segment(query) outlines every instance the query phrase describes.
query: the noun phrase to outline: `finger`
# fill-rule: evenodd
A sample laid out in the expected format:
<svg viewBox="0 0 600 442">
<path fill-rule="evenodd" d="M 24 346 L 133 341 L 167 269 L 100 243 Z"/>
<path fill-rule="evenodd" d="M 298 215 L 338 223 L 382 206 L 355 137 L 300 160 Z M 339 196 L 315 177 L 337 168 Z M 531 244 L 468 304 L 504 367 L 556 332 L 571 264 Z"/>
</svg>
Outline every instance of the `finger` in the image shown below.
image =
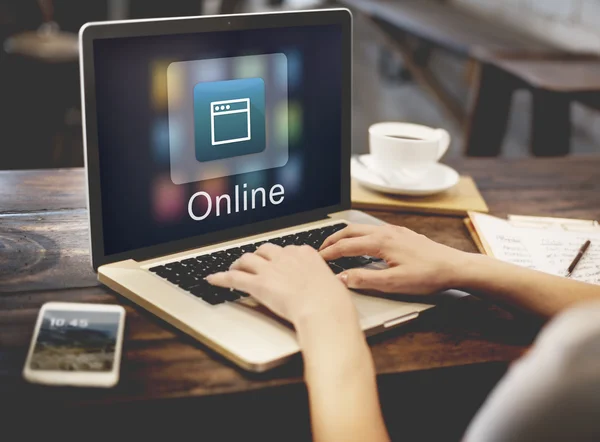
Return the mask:
<svg viewBox="0 0 600 442">
<path fill-rule="evenodd" d="M 365 255 L 381 257 L 381 240 L 374 235 L 368 235 L 355 238 L 346 238 L 339 241 L 325 249 L 320 251 L 321 256 L 325 261 L 329 261 L 343 257 Z"/>
<path fill-rule="evenodd" d="M 258 273 L 262 269 L 263 269 L 268 265 L 268 261 L 264 259 L 264 258 L 253 253 L 247 253 L 238 259 L 230 266 L 230 270 L 238 270 L 243 271 L 254 274 Z"/>
<path fill-rule="evenodd" d="M 206 280 L 211 284 L 216 286 L 238 290 L 249 294 L 258 302 L 281 316 L 281 312 L 277 311 L 276 306 L 277 305 L 265 289 L 263 284 L 260 281 L 260 277 L 243 271 L 235 270 L 228 270 L 230 271 L 216 273 L 206 277 Z"/>
<path fill-rule="evenodd" d="M 221 272 L 209 275 L 205 278 L 210 284 L 221 287 L 234 289 L 249 293 L 250 294 L 256 292 L 256 276 L 246 272 L 237 270 L 229 270 L 231 271 Z"/>
<path fill-rule="evenodd" d="M 327 237 L 321 246 L 319 250 L 322 250 L 330 246 L 335 243 L 344 238 L 348 238 L 364 236 L 375 232 L 379 226 L 358 224 L 350 224 L 345 228 Z"/>
<path fill-rule="evenodd" d="M 269 261 L 275 260 L 280 255 L 283 248 L 277 245 L 270 243 L 265 243 L 258 248 L 255 252 L 255 254 Z"/>
<path fill-rule="evenodd" d="M 397 272 L 392 271 L 393 269 L 378 270 L 360 269 L 353 269 L 344 272 L 338 275 L 339 279 L 349 288 L 353 289 L 374 290 L 385 292 L 393 292 L 395 286 L 394 282 L 398 277 Z"/>
</svg>

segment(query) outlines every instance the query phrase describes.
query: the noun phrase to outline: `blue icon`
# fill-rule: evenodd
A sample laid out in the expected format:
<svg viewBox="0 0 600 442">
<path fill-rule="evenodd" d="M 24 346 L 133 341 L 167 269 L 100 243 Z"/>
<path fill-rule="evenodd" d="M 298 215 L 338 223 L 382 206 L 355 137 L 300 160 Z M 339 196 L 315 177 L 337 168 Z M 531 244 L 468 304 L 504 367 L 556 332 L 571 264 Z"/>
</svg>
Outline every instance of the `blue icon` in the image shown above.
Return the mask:
<svg viewBox="0 0 600 442">
<path fill-rule="evenodd" d="M 250 78 L 212 82 L 202 82 L 195 85 L 194 90 L 194 130 L 196 159 L 201 162 L 211 161 L 262 152 L 266 146 L 265 111 L 265 86 L 263 78 Z"/>
</svg>

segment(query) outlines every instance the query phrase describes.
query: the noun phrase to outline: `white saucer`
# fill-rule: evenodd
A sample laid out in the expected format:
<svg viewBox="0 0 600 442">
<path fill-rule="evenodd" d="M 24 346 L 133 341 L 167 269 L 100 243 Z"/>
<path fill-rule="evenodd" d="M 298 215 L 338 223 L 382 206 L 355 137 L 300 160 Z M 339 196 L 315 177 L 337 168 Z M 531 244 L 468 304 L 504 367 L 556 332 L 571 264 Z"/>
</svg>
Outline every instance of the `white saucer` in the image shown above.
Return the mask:
<svg viewBox="0 0 600 442">
<path fill-rule="evenodd" d="M 459 174 L 453 169 L 446 165 L 438 163 L 433 164 L 418 181 L 402 182 L 398 182 L 393 185 L 385 182 L 384 178 L 378 173 L 373 171 L 371 154 L 359 155 L 360 161 L 355 158 L 351 160 L 351 176 L 362 185 L 370 189 L 381 192 L 390 194 L 414 196 L 422 196 L 433 195 L 450 189 L 456 185 L 459 181 Z"/>
</svg>

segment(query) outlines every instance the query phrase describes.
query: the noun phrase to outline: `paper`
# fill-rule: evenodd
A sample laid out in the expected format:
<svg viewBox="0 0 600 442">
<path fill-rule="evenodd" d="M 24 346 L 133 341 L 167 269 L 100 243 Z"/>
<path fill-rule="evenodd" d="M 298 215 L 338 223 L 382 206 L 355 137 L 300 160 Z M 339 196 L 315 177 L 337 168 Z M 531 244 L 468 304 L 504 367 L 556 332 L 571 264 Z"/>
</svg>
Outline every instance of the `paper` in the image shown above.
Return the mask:
<svg viewBox="0 0 600 442">
<path fill-rule="evenodd" d="M 540 251 L 542 254 L 541 258 L 546 260 L 550 267 L 549 272 L 559 275 L 564 276 L 568 268 L 582 246 L 587 240 L 591 240 L 591 244 L 571 275 L 572 278 L 578 280 L 596 284 L 600 284 L 600 233 L 596 232 L 588 232 L 584 233 L 574 232 L 560 232 L 550 238 L 543 236 L 540 239 Z"/>
<path fill-rule="evenodd" d="M 600 229 L 585 232 L 558 230 L 549 230 L 515 226 L 504 220 L 483 214 L 471 213 L 470 217 L 487 252 L 500 260 L 525 267 L 565 277 L 568 268 L 582 246 L 588 240 L 592 241 L 590 246 L 572 274 L 571 278 L 589 283 L 600 284 Z"/>
</svg>

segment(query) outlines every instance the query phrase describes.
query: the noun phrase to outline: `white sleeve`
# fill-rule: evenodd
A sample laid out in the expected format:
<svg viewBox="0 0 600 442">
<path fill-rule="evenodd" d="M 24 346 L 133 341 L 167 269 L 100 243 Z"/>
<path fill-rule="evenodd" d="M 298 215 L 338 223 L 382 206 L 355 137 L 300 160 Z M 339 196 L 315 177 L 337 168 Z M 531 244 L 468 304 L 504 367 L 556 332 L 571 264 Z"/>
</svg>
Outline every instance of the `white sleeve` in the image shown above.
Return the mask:
<svg viewBox="0 0 600 442">
<path fill-rule="evenodd" d="M 530 352 L 512 366 L 507 374 L 488 398 L 467 431 L 465 442 L 507 442 L 600 441 L 600 303 L 579 306 L 560 315 L 542 331 Z"/>
</svg>

